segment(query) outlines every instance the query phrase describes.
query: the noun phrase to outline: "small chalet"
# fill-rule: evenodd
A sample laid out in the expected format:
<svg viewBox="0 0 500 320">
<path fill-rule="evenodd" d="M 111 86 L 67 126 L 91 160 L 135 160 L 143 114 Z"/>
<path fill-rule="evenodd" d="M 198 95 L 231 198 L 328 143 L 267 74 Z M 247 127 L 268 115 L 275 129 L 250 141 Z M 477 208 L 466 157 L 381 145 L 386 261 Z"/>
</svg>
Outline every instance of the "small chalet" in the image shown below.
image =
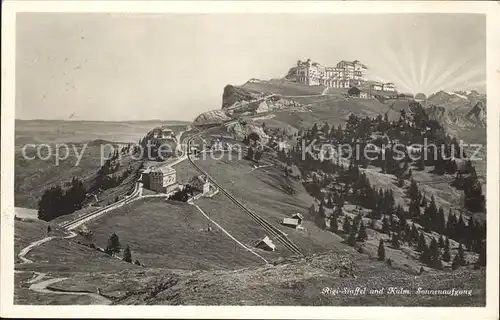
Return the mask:
<svg viewBox="0 0 500 320">
<path fill-rule="evenodd" d="M 294 213 L 296 214 L 292 215 L 292 218 L 295 219 L 299 220 L 299 224 L 301 224 L 304 219 L 303 215 L 299 213 Z"/>
<path fill-rule="evenodd" d="M 292 215 L 292 218 L 284 218 L 282 222 L 282 226 L 283 225 L 294 228 L 299 228 L 304 218 L 300 213 L 296 213 Z"/>
<path fill-rule="evenodd" d="M 348 91 L 348 95 L 351 97 L 359 98 L 363 99 L 367 99 L 371 98 L 371 96 L 369 88 L 361 87 L 351 87 Z"/>
<path fill-rule="evenodd" d="M 256 243 L 255 247 L 261 249 L 268 251 L 274 251 L 276 250 L 276 246 L 268 236 L 265 236 L 264 238 Z"/>
<path fill-rule="evenodd" d="M 198 191 L 203 193 L 204 194 L 209 192 L 210 184 L 208 178 L 204 175 L 201 175 L 193 177 L 189 183 L 192 187 Z"/>
<path fill-rule="evenodd" d="M 282 222 L 282 225 L 289 226 L 287 227 L 297 228 L 300 224 L 298 219 L 288 218 L 284 218 Z"/>
</svg>

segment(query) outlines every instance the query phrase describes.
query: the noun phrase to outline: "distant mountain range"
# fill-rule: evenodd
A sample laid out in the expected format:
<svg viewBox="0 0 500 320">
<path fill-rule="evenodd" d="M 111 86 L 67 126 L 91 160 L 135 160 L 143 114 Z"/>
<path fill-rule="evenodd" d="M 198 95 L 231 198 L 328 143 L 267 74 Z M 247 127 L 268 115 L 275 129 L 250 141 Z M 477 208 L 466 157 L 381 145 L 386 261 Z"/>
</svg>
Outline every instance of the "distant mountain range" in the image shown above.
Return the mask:
<svg viewBox="0 0 500 320">
<path fill-rule="evenodd" d="M 432 117 L 446 124 L 452 124 L 461 127 L 486 127 L 486 115 L 487 111 L 486 102 L 486 95 L 473 90 L 466 91 L 455 91 L 451 92 L 441 91 L 431 95 L 427 100 L 427 104 L 429 113 Z"/>
</svg>

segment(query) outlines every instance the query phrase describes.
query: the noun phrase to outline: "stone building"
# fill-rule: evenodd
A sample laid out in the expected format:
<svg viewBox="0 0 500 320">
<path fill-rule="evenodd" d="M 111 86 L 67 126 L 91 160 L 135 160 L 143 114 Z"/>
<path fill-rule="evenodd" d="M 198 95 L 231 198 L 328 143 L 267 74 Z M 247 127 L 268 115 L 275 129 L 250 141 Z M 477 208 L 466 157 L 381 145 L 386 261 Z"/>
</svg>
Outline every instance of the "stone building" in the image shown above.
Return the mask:
<svg viewBox="0 0 500 320">
<path fill-rule="evenodd" d="M 151 190 L 161 193 L 169 192 L 177 187 L 176 175 L 176 171 L 173 167 L 164 166 L 162 167 L 156 167 L 148 169 L 143 172 L 143 179 L 144 187 Z"/>
</svg>

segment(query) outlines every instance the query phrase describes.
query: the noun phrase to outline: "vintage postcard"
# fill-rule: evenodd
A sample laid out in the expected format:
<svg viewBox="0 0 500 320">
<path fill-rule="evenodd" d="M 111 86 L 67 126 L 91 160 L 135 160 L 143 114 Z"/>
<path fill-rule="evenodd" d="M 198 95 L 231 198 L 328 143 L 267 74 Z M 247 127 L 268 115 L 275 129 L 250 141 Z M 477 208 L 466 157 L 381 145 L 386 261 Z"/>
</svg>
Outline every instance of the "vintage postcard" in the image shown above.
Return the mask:
<svg viewBox="0 0 500 320">
<path fill-rule="evenodd" d="M 409 318 L 498 319 L 498 215 L 499 211 L 500 5 L 496 2 L 447 2 L 207 1 L 157 2 L 111 1 L 53 2 L 6 1 L 2 13 L 1 315 L 8 317 L 131 317 L 368 319 Z"/>
</svg>

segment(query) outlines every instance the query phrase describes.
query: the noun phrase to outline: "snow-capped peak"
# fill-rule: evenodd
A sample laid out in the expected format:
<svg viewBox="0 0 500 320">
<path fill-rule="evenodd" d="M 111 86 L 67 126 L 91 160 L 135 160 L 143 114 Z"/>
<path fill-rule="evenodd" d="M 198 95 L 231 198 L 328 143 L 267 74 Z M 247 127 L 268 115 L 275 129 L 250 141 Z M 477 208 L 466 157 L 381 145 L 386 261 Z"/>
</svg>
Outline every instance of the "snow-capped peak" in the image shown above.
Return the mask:
<svg viewBox="0 0 500 320">
<path fill-rule="evenodd" d="M 452 92 L 446 91 L 446 93 L 450 95 L 454 95 L 460 98 L 467 100 L 468 98 L 465 96 L 461 94 L 455 93 L 457 92 Z M 467 92 L 466 94 L 468 94 Z"/>
</svg>

